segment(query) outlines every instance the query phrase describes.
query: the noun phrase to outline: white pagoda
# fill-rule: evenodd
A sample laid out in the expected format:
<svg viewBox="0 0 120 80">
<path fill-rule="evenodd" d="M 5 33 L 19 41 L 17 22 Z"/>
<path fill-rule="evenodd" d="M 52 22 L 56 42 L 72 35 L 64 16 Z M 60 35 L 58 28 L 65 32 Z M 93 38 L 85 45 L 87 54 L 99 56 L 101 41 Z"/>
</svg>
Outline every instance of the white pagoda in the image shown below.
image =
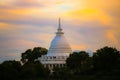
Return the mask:
<svg viewBox="0 0 120 80">
<path fill-rule="evenodd" d="M 64 67 L 66 62 L 66 60 L 72 52 L 71 48 L 66 39 L 64 35 L 64 32 L 62 32 L 61 24 L 60 19 L 59 17 L 59 26 L 57 30 L 56 35 L 52 41 L 49 49 L 47 54 L 43 56 L 40 58 L 39 59 L 44 66 L 50 68 L 48 69 L 53 69 L 55 67 Z"/>
</svg>

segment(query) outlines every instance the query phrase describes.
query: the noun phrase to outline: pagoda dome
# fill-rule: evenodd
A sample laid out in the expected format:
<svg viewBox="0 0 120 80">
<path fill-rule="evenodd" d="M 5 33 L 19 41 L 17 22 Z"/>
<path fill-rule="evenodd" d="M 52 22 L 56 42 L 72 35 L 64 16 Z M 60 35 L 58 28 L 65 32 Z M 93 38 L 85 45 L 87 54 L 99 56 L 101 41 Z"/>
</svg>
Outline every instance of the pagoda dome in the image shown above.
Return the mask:
<svg viewBox="0 0 120 80">
<path fill-rule="evenodd" d="M 60 22 L 60 18 L 59 21 L 59 26 L 57 30 L 58 30 L 56 33 L 56 35 L 52 41 L 50 47 L 48 51 L 47 56 L 69 56 L 72 51 L 71 48 L 66 39 L 63 32 L 62 31 L 61 25 Z"/>
</svg>

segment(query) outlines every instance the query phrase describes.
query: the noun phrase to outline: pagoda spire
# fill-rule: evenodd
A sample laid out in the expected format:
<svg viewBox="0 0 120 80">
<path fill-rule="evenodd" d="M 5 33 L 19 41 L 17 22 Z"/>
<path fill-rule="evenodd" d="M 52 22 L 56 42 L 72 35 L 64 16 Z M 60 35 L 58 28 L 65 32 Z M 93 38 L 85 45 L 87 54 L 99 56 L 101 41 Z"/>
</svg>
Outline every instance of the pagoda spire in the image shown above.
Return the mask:
<svg viewBox="0 0 120 80">
<path fill-rule="evenodd" d="M 57 34 L 65 34 L 62 32 L 61 23 L 61 19 L 59 17 L 58 24 L 58 29 L 56 30 L 58 30 Z"/>
<path fill-rule="evenodd" d="M 59 28 L 57 29 L 61 29 L 61 19 L 59 17 Z"/>
<path fill-rule="evenodd" d="M 58 31 L 58 32 L 62 32 L 61 23 L 61 19 L 59 18 L 58 24 L 59 22 Z"/>
</svg>

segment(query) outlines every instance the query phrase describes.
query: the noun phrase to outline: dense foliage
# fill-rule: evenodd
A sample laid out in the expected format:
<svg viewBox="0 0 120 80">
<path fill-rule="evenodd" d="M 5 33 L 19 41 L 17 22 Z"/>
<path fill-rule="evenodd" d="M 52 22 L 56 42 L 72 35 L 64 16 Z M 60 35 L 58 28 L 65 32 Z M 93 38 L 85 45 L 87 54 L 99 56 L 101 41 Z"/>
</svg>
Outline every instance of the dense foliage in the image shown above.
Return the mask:
<svg viewBox="0 0 120 80">
<path fill-rule="evenodd" d="M 21 54 L 21 60 L 23 63 L 30 62 L 34 62 L 34 60 L 38 58 L 39 56 L 40 58 L 42 54 L 43 55 L 47 54 L 47 51 L 49 51 L 45 48 L 39 47 L 35 47 L 33 50 L 31 49 L 26 50 L 25 52 Z"/>
<path fill-rule="evenodd" d="M 88 70 L 89 68 L 91 68 L 91 65 L 92 65 L 91 62 L 92 60 L 90 60 L 91 59 L 88 54 L 87 52 L 84 51 L 80 51 L 80 52 L 73 52 L 73 54 L 70 54 L 69 58 L 67 58 L 66 63 L 68 68 L 73 69 L 74 70 L 74 72 L 81 72 L 85 70 Z M 91 65 L 90 65 L 91 64 Z"/>
<path fill-rule="evenodd" d="M 120 80 L 120 75 L 119 77 L 120 71 L 120 51 L 117 50 L 117 49 L 110 47 L 103 47 L 105 48 L 98 49 L 94 54 L 92 57 L 89 57 L 88 53 L 84 51 L 76 52 L 72 52 L 74 53 L 70 55 L 66 61 L 66 67 L 60 68 L 56 67 L 53 69 L 53 73 L 50 73 L 50 70 L 48 68 L 44 68 L 42 64 L 38 61 L 32 60 L 34 61 L 29 60 L 22 65 L 21 64 L 19 61 L 4 61 L 4 62 L 0 64 L 0 80 Z M 28 52 L 25 52 L 26 54 L 30 52 L 29 51 L 31 52 L 31 50 L 28 50 Z M 39 55 L 35 53 L 33 57 Z M 44 53 L 40 53 L 40 55 L 46 53 L 42 52 Z M 35 59 L 38 57 L 34 58 Z"/>
<path fill-rule="evenodd" d="M 107 70 L 117 68 L 119 66 L 120 68 L 119 64 L 120 66 L 119 62 L 120 64 L 120 51 L 118 51 L 114 48 L 109 47 L 105 47 L 101 49 L 99 49 L 94 53 L 93 58 L 94 63 L 93 64 L 95 69 L 98 70 Z"/>
<path fill-rule="evenodd" d="M 0 65 L 0 79 L 3 80 L 10 80 L 8 79 L 16 80 L 19 76 L 19 72 L 20 72 L 22 68 L 20 67 L 22 67 L 20 63 L 21 62 L 15 61 L 6 61 L 1 64 Z"/>
<path fill-rule="evenodd" d="M 30 63 L 28 62 L 23 65 L 19 64 L 21 63 L 17 61 L 6 61 L 1 64 L 0 65 L 0 80 L 26 80 L 40 78 L 47 78 L 50 72 L 49 69 L 43 67 L 43 66 L 40 62 L 36 61 L 32 63 Z"/>
</svg>

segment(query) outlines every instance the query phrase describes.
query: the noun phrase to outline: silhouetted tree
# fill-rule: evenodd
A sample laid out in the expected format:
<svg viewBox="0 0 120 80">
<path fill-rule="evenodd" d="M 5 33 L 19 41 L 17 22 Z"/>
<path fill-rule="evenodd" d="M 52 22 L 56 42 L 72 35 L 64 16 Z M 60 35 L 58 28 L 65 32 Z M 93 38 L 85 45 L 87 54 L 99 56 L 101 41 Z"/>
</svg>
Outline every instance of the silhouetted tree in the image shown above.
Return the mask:
<svg viewBox="0 0 120 80">
<path fill-rule="evenodd" d="M 19 61 L 6 61 L 1 64 L 0 65 L 0 79 L 3 80 L 17 80 L 19 78 L 19 74 L 22 68 L 22 67 Z"/>
<path fill-rule="evenodd" d="M 85 67 L 85 63 L 86 65 L 89 58 L 89 56 L 87 52 L 83 51 L 80 52 L 73 52 L 73 54 L 69 54 L 71 55 L 67 58 L 66 63 L 68 68 L 73 69 L 74 69 L 79 72 L 80 71 L 82 71 L 83 67 L 84 65 Z"/>
<path fill-rule="evenodd" d="M 52 78 L 56 79 L 54 80 L 59 80 L 57 79 L 62 80 L 69 80 L 69 77 L 73 75 L 71 74 L 69 69 L 65 67 L 59 68 L 60 67 L 56 67 L 53 69 Z"/>
<path fill-rule="evenodd" d="M 97 70 L 107 70 L 115 68 L 119 65 L 120 65 L 120 51 L 117 50 L 117 49 L 110 47 L 106 47 L 99 49 L 95 52 L 93 56 L 94 68 Z"/>
<path fill-rule="evenodd" d="M 45 68 L 44 67 L 39 61 L 36 61 L 32 63 L 30 62 L 25 63 L 22 68 L 21 75 L 21 79 L 32 79 L 43 78 L 47 78 L 48 77 L 50 72 L 49 69 Z"/>
<path fill-rule="evenodd" d="M 27 50 L 23 53 L 21 55 L 22 58 L 21 59 L 22 62 L 24 63 L 28 61 L 30 62 L 34 62 L 34 60 L 38 58 L 39 56 L 40 58 L 42 54 L 43 55 L 47 54 L 47 51 L 49 51 L 45 48 L 39 47 L 35 47 L 33 50 L 29 49 Z"/>
</svg>

